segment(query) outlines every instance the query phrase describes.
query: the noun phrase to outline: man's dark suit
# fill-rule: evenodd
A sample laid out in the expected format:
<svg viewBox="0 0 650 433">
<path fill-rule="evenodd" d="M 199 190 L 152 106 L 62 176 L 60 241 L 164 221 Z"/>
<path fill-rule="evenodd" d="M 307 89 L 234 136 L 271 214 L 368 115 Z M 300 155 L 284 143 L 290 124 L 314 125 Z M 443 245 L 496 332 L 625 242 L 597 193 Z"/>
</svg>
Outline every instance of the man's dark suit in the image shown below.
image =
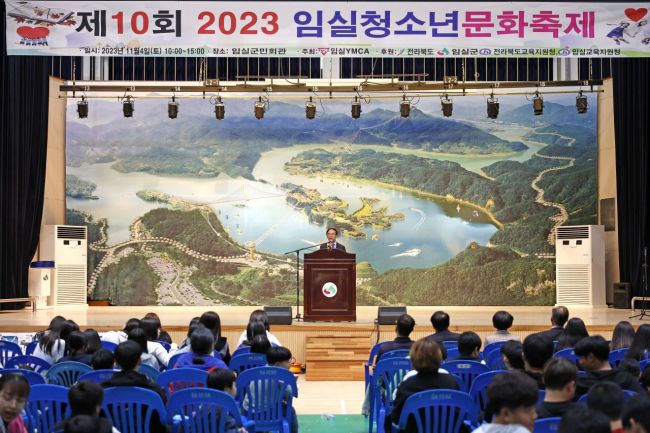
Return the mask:
<svg viewBox="0 0 650 433">
<path fill-rule="evenodd" d="M 338 242 L 335 242 L 334 249 L 338 249 L 344 251 L 346 251 L 346 247 Z M 328 243 L 324 243 L 320 245 L 320 249 L 328 249 Z"/>
<path fill-rule="evenodd" d="M 550 338 L 553 341 L 557 341 L 564 331 L 563 327 L 555 326 L 548 330 L 544 331 L 538 333 L 538 335 L 543 335 Z"/>
<path fill-rule="evenodd" d="M 452 332 L 448 330 L 438 331 L 426 337 L 427 338 L 434 341 L 440 345 L 444 341 L 458 341 L 460 334 Z"/>
</svg>

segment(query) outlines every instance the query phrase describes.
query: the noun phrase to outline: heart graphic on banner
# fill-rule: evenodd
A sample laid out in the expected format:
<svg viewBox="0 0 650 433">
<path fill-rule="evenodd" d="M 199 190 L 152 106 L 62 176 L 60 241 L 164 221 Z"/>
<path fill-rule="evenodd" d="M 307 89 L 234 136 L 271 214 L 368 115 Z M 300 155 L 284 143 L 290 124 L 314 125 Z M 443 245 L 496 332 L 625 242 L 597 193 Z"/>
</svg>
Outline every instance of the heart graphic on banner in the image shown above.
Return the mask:
<svg viewBox="0 0 650 433">
<path fill-rule="evenodd" d="M 647 15 L 648 11 L 648 9 L 644 8 L 640 8 L 636 9 L 632 8 L 627 8 L 624 12 L 627 17 L 631 20 L 637 22 Z"/>
<path fill-rule="evenodd" d="M 38 39 L 47 37 L 50 33 L 49 29 L 42 27 L 38 27 L 22 26 L 16 29 L 19 36 L 23 38 L 32 39 Z"/>
</svg>

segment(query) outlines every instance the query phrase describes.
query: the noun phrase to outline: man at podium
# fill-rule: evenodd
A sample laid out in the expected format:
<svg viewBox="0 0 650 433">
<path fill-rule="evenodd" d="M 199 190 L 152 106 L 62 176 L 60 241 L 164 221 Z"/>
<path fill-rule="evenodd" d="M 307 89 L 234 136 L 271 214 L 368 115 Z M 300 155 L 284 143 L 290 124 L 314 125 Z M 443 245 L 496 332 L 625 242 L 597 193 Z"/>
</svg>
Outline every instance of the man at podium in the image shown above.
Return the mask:
<svg viewBox="0 0 650 433">
<path fill-rule="evenodd" d="M 326 229 L 327 242 L 320 245 L 320 249 L 339 249 L 343 251 L 347 251 L 346 250 L 345 246 L 337 242 L 338 231 L 335 227 L 330 227 Z"/>
</svg>

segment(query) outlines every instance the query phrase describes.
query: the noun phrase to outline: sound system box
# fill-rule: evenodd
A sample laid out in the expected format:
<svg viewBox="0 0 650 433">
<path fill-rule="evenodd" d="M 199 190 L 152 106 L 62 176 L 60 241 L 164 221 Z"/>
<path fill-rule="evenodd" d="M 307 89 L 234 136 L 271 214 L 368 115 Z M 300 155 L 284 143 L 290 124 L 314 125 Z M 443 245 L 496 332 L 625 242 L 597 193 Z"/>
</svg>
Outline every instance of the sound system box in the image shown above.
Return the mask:
<svg viewBox="0 0 650 433">
<path fill-rule="evenodd" d="M 265 306 L 264 309 L 268 316 L 270 325 L 292 325 L 292 307 L 273 307 Z"/>
<path fill-rule="evenodd" d="M 620 309 L 629 309 L 631 300 L 632 292 L 632 287 L 631 283 L 620 282 L 613 284 L 613 307 Z"/>
<path fill-rule="evenodd" d="M 396 321 L 402 314 L 406 314 L 407 310 L 406 307 L 383 307 L 379 306 L 378 309 L 378 315 L 377 320 L 379 325 L 395 325 Z"/>
</svg>

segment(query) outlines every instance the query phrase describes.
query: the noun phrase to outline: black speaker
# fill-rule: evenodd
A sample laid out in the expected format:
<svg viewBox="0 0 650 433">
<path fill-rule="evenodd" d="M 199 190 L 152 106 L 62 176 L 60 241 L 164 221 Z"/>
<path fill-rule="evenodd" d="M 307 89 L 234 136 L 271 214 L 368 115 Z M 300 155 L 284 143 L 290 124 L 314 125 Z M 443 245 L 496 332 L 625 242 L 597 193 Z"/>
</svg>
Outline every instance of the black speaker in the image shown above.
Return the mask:
<svg viewBox="0 0 650 433">
<path fill-rule="evenodd" d="M 379 325 L 394 325 L 399 317 L 400 316 L 407 313 L 407 307 L 384 307 L 380 306 L 378 309 L 378 315 L 377 319 Z"/>
<path fill-rule="evenodd" d="M 269 307 L 265 306 L 264 310 L 268 316 L 270 325 L 292 325 L 292 307 Z"/>
<path fill-rule="evenodd" d="M 614 308 L 623 309 L 629 309 L 630 305 L 632 289 L 631 283 L 613 283 L 613 304 Z"/>
</svg>

